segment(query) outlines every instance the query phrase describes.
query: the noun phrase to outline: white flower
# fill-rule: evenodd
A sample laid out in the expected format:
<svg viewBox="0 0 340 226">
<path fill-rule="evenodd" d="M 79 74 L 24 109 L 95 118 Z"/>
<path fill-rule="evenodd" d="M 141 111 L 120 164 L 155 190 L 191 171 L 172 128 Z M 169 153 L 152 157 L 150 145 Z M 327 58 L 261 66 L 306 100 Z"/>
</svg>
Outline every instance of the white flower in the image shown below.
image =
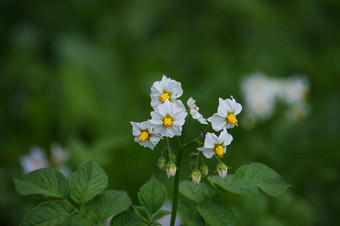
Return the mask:
<svg viewBox="0 0 340 226">
<path fill-rule="evenodd" d="M 198 169 L 194 169 L 191 176 L 192 176 L 192 180 L 195 184 L 199 184 L 200 183 L 202 174 L 201 173 Z"/>
<path fill-rule="evenodd" d="M 198 112 L 199 108 L 199 107 L 196 106 L 195 101 L 192 97 L 190 97 L 187 102 L 187 106 L 188 105 L 190 109 L 190 113 L 193 118 L 198 120 L 201 124 L 208 124 L 205 118 L 203 118 L 203 116 Z"/>
<path fill-rule="evenodd" d="M 166 167 L 166 173 L 168 177 L 169 178 L 175 176 L 177 168 L 175 163 L 173 161 L 169 161 Z"/>
<path fill-rule="evenodd" d="M 65 163 L 69 158 L 69 153 L 64 149 L 57 143 L 53 143 L 51 146 L 51 150 L 52 158 L 53 163 L 54 163 L 58 165 Z"/>
<path fill-rule="evenodd" d="M 33 147 L 27 155 L 21 157 L 20 161 L 23 168 L 24 173 L 28 173 L 35 170 L 42 168 L 46 168 L 49 165 L 44 152 L 41 149 L 37 147 Z"/>
<path fill-rule="evenodd" d="M 236 115 L 237 115 L 241 112 L 242 108 L 241 104 L 237 103 L 233 97 L 231 96 L 232 99 L 228 99 L 224 100 L 220 98 L 219 97 L 219 101 L 218 112 L 214 114 L 207 120 L 212 123 L 212 127 L 215 131 L 219 131 L 225 128 L 227 129 L 232 128 L 236 125 L 238 125 L 238 120 L 236 119 Z"/>
<path fill-rule="evenodd" d="M 138 142 L 141 146 L 146 147 L 147 147 L 153 150 L 161 138 L 162 137 L 158 135 L 160 134 L 155 133 L 153 126 L 150 122 L 150 120 L 139 123 L 135 122 L 130 122 L 133 127 L 132 130 L 132 132 L 135 137 L 135 142 Z"/>
<path fill-rule="evenodd" d="M 285 81 L 283 87 L 283 99 L 289 104 L 294 104 L 298 102 L 303 102 L 305 99 L 309 90 L 309 82 L 307 78 L 303 76 L 292 76 Z"/>
<path fill-rule="evenodd" d="M 248 115 L 257 119 L 265 119 L 271 116 L 274 110 L 275 102 L 275 98 L 282 95 L 282 80 L 276 79 L 270 79 L 262 73 L 255 73 L 242 80 L 241 87 L 245 101 L 245 105 L 246 105 L 245 109 Z"/>
<path fill-rule="evenodd" d="M 181 83 L 166 77 L 167 76 L 163 75 L 162 79 L 163 80 L 154 82 L 151 88 L 151 105 L 154 109 L 157 105 L 164 103 L 166 99 L 173 103 L 177 104 L 178 102 L 176 99 L 180 97 L 183 93 L 183 91 L 181 87 Z"/>
<path fill-rule="evenodd" d="M 170 103 L 170 101 L 169 100 L 165 100 L 164 104 L 158 105 L 155 109 L 155 111 L 151 112 L 151 116 L 152 118 L 150 121 L 153 125 L 156 133 L 158 133 L 162 136 L 170 137 L 171 138 L 177 135 L 181 135 L 182 129 L 182 127 L 185 122 L 185 118 L 187 115 L 184 105 L 179 100 L 180 105 Z"/>
<path fill-rule="evenodd" d="M 226 151 L 226 146 L 230 144 L 234 138 L 226 131 L 225 127 L 218 137 L 213 133 L 207 133 L 205 139 L 204 146 L 200 148 L 197 148 L 198 150 L 203 152 L 203 153 L 206 158 L 210 158 L 216 153 L 221 158 Z"/>
<path fill-rule="evenodd" d="M 217 166 L 217 170 L 219 174 L 220 177 L 223 178 L 227 175 L 227 171 L 228 167 L 223 163 L 221 161 Z"/>
</svg>

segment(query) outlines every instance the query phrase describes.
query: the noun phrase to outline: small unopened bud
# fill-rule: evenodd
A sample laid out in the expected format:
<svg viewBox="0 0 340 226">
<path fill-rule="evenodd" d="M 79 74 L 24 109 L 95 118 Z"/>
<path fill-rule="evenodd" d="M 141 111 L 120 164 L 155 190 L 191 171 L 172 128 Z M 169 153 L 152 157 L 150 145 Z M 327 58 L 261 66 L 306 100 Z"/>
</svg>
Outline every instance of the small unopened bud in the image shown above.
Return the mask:
<svg viewBox="0 0 340 226">
<path fill-rule="evenodd" d="M 217 170 L 219 174 L 220 177 L 223 178 L 227 175 L 227 169 L 228 167 L 223 163 L 219 163 L 217 166 Z"/>
<path fill-rule="evenodd" d="M 171 176 L 175 176 L 177 168 L 174 162 L 173 161 L 169 161 L 167 165 L 166 166 L 166 171 L 168 178 L 173 177 Z"/>
<path fill-rule="evenodd" d="M 193 170 L 191 176 L 192 176 L 192 180 L 195 184 L 199 184 L 201 180 L 202 173 L 201 175 L 201 173 L 197 168 Z"/>
<path fill-rule="evenodd" d="M 162 156 L 158 159 L 157 165 L 158 163 L 158 167 L 161 169 L 164 169 L 166 163 L 166 159 Z"/>
<path fill-rule="evenodd" d="M 170 153 L 170 157 L 172 161 L 176 161 L 176 155 L 174 153 Z"/>
<path fill-rule="evenodd" d="M 209 172 L 207 165 L 203 164 L 200 169 L 201 171 L 203 176 L 207 176 L 208 174 L 208 170 Z"/>
</svg>

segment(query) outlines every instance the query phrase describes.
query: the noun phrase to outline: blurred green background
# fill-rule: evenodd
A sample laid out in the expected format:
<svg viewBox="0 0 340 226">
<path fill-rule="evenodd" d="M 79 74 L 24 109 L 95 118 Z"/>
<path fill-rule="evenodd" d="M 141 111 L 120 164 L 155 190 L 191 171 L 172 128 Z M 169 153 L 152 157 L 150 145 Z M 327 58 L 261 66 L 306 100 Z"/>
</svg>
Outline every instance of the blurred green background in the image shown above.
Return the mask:
<svg viewBox="0 0 340 226">
<path fill-rule="evenodd" d="M 240 87 L 241 79 L 250 73 L 260 70 L 271 77 L 284 78 L 294 73 L 302 73 L 308 76 L 311 86 L 309 98 L 312 113 L 302 122 L 292 124 L 287 122 L 280 110 L 269 120 L 259 123 L 251 131 L 240 127 L 231 131 L 234 140 L 225 159 L 232 173 L 241 165 L 256 161 L 264 163 L 279 172 L 291 186 L 286 195 L 276 198 L 225 194 L 222 198 L 231 205 L 241 225 L 340 225 L 340 179 L 340 122 L 339 118 L 340 106 L 340 2 L 335 0 L 289 0 L 285 1 L 267 0 L 155 1 L 151 0 L 115 1 L 63 0 L 58 1 L 40 0 L 0 0 L 0 204 L 0 225 L 17 225 L 30 208 L 41 199 L 20 196 L 14 189 L 12 178 L 24 175 L 19 160 L 34 144 L 44 149 L 49 156 L 50 144 L 57 141 L 73 155 L 68 163 L 73 171 L 83 161 L 94 158 L 104 167 L 109 176 L 110 189 L 126 190 L 136 203 L 136 194 L 140 187 L 153 173 L 170 188 L 174 179 L 168 180 L 164 172 L 158 170 L 155 164 L 160 154 L 161 144 L 153 151 L 144 148 L 133 142 L 130 121 L 143 121 L 150 118 L 150 86 L 164 74 L 182 83 L 184 94 L 181 99 L 184 103 L 191 95 L 195 98 L 202 114 L 207 117 L 216 111 L 219 97 L 226 98 L 233 95 L 238 102 L 243 103 Z M 190 169 L 186 165 L 181 179 L 189 179 Z M 193 136 L 197 136 L 199 124 L 195 124 L 192 131 Z M 210 170 L 217 164 L 211 160 Z"/>
</svg>

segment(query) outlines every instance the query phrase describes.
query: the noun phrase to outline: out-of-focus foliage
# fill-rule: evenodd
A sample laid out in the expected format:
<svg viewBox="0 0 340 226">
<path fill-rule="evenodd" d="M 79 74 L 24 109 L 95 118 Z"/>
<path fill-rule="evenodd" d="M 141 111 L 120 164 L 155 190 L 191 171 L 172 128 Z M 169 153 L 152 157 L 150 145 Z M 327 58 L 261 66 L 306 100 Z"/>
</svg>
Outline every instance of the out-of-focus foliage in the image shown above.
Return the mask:
<svg viewBox="0 0 340 226">
<path fill-rule="evenodd" d="M 311 86 L 309 101 L 311 108 L 310 116 L 300 123 L 289 123 L 280 109 L 276 109 L 276 114 L 271 119 L 259 123 L 251 130 L 242 129 L 242 116 L 239 122 L 241 129 L 230 131 L 237 138 L 228 150 L 225 159 L 232 172 L 241 165 L 256 161 L 264 163 L 279 172 L 292 187 L 287 195 L 276 198 L 257 196 L 244 197 L 229 195 L 224 198 L 232 207 L 242 225 L 339 225 L 338 217 L 340 184 L 339 179 L 340 153 L 337 149 L 340 144 L 340 95 L 339 91 L 340 75 L 340 23 L 340 2 L 333 0 L 317 1 L 313 0 L 281 1 L 258 0 L 166 1 L 137 0 L 129 1 L 56 1 L 36 0 L 32 1 L 6 0 L 0 2 L 0 213 L 0 225 L 17 225 L 28 210 L 40 200 L 21 197 L 15 193 L 12 178 L 23 174 L 19 159 L 33 146 L 38 146 L 45 150 L 48 156 L 51 143 L 58 142 L 72 153 L 69 165 L 73 169 L 83 161 L 94 159 L 104 166 L 110 181 L 109 188 L 126 190 L 135 201 L 138 189 L 150 176 L 152 172 L 158 172 L 168 186 L 173 182 L 167 179 L 164 172 L 157 171 L 156 161 L 159 157 L 162 143 L 153 151 L 144 149 L 132 141 L 130 121 L 141 121 L 149 117 L 150 104 L 149 89 L 153 82 L 160 79 L 163 73 L 182 83 L 185 100 L 191 96 L 195 98 L 202 114 L 206 117 L 216 112 L 219 97 L 228 98 L 231 94 L 241 103 L 240 81 L 245 75 L 259 70 L 272 77 L 284 78 L 293 73 L 302 73 L 308 76 Z M 215 165 L 209 165 L 211 173 L 214 169 Z M 184 165 L 183 169 L 190 173 L 190 169 Z"/>
</svg>

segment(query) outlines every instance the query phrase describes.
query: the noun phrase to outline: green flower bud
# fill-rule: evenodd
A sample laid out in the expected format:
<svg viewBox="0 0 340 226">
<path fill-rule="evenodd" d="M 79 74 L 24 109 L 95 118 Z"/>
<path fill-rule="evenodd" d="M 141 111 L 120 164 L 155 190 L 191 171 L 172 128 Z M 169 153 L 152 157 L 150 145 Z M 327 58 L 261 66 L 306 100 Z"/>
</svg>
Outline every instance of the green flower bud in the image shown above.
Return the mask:
<svg viewBox="0 0 340 226">
<path fill-rule="evenodd" d="M 164 168 L 166 164 L 166 160 L 162 155 L 158 160 L 157 164 L 158 164 L 159 169 L 164 169 Z"/>
<path fill-rule="evenodd" d="M 170 153 L 170 156 L 171 160 L 175 162 L 176 160 L 176 155 L 172 153 Z"/>
<path fill-rule="evenodd" d="M 208 174 L 209 169 L 208 169 L 207 165 L 203 164 L 200 169 L 202 173 L 203 176 L 207 176 Z"/>
</svg>

